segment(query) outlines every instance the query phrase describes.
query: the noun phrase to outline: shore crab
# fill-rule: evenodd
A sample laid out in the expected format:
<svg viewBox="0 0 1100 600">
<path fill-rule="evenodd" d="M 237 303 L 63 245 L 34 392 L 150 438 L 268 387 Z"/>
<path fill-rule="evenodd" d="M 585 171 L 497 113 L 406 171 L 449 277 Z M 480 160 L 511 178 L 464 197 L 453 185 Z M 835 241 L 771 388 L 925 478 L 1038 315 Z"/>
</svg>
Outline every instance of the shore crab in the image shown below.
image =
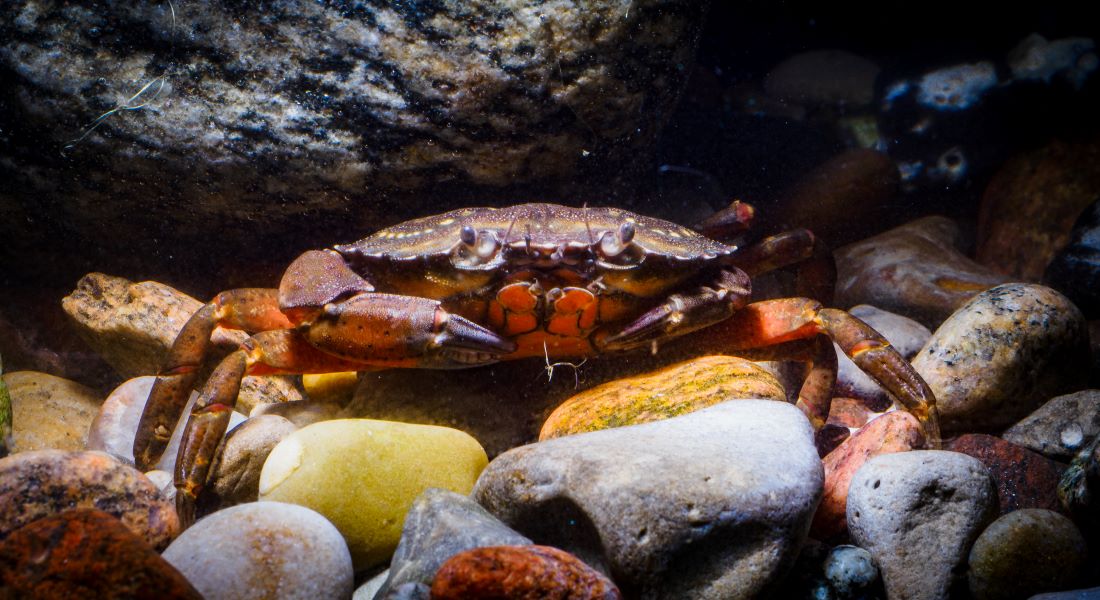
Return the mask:
<svg viewBox="0 0 1100 600">
<path fill-rule="evenodd" d="M 755 349 L 757 357 L 802 359 L 813 364 L 796 402 L 817 430 L 826 422 L 837 363 L 831 339 L 921 421 L 930 444 L 939 441 L 934 395 L 917 373 L 878 333 L 848 313 L 807 298 L 787 298 L 750 302 L 752 275 L 809 258 L 815 239 L 806 229 L 775 236 L 743 250 L 674 223 L 613 208 L 576 208 L 550 204 L 526 204 L 502 208 L 468 208 L 400 223 L 354 243 L 302 254 L 287 269 L 277 289 L 239 289 L 220 293 L 191 317 L 176 339 L 147 402 L 133 449 L 138 467 L 147 470 L 159 460 L 192 389 L 215 326 L 242 329 L 252 334 L 240 349 L 224 358 L 209 377 L 190 415 L 176 463 L 177 498 L 185 521 L 203 487 L 245 374 L 312 373 L 400 368 L 465 368 L 524 357 L 577 358 L 650 347 L 691 333 L 693 344 L 736 353 Z M 746 225 L 752 209 L 735 203 L 731 224 Z"/>
</svg>

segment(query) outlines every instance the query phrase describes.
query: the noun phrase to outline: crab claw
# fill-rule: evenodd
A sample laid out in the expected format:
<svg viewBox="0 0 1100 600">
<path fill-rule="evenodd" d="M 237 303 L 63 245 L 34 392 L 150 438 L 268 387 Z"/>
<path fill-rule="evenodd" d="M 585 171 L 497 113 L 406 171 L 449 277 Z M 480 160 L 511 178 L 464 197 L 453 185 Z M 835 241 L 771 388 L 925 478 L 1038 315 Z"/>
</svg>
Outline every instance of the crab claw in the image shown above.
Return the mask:
<svg viewBox="0 0 1100 600">
<path fill-rule="evenodd" d="M 365 293 L 342 302 L 327 304 L 313 321 L 302 324 L 306 338 L 311 345 L 331 355 L 381 367 L 457 368 L 494 363 L 501 355 L 513 352 L 516 346 L 513 342 L 460 316 L 448 312 L 437 301 L 416 297 L 377 293 Z"/>
</svg>

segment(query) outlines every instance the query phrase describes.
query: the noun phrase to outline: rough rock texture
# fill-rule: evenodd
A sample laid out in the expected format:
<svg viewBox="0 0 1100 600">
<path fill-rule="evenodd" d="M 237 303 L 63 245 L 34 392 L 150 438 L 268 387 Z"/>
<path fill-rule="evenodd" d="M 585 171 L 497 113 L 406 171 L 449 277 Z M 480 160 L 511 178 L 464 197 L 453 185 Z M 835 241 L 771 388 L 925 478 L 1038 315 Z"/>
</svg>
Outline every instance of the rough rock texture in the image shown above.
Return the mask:
<svg viewBox="0 0 1100 600">
<path fill-rule="evenodd" d="M 302 505 L 314 509 L 332 522 L 345 537 L 357 571 L 387 562 L 398 544 L 405 515 L 417 496 L 429 487 L 439 487 L 462 493 L 469 493 L 487 461 L 484 450 L 471 436 L 453 428 L 362 419 L 342 419 L 313 424 L 298 430 L 283 439 L 269 454 L 260 475 L 259 498 Z"/>
<path fill-rule="evenodd" d="M 1023 446 L 1052 458 L 1070 460 L 1100 433 L 1100 390 L 1090 389 L 1051 398 L 1032 413 L 1005 431 L 1001 436 L 1007 441 Z"/>
<path fill-rule="evenodd" d="M 821 494 L 822 472 L 808 420 L 790 404 L 761 400 L 737 400 L 661 421 L 568 436 L 517 448 L 497 457 L 480 477 L 472 496 L 493 514 L 537 543 L 563 548 L 612 577 L 626 595 L 653 598 L 752 598 L 774 587 L 795 558 Z"/>
<path fill-rule="evenodd" d="M 882 572 L 888 597 L 892 599 L 947 599 L 962 569 L 973 541 L 996 515 L 997 505 L 996 491 L 987 469 L 977 459 L 954 452 L 922 450 L 881 455 L 872 458 L 856 473 L 849 490 L 847 510 L 848 527 L 854 543 L 870 551 Z"/>
<path fill-rule="evenodd" d="M 664 419 L 730 400 L 750 398 L 786 401 L 786 392 L 773 375 L 754 363 L 740 358 L 727 356 L 706 356 L 666 367 L 656 371 L 605 383 L 575 395 L 557 407 L 544 423 L 538 439 L 543 440 L 579 433 Z"/>
<path fill-rule="evenodd" d="M 951 441 L 947 449 L 976 457 L 989 469 L 997 487 L 999 505 L 1001 514 L 1024 508 L 1037 508 L 1053 510 L 1062 510 L 1057 495 L 1057 485 L 1066 469 L 1065 465 L 994 436 L 982 434 L 965 434 Z"/>
<path fill-rule="evenodd" d="M 653 140 L 685 80 L 707 3 L 659 0 L 590 3 L 550 2 L 321 3 L 285 0 L 264 4 L 262 12 L 234 2 L 154 3 L 113 0 L 92 7 L 49 0 L 22 0 L 6 5 L 0 28 L 0 74 L 7 110 L 0 125 L 14 148 L 0 160 L 4 189 L 0 227 L 32 218 L 77 233 L 112 231 L 99 244 L 132 244 L 135 236 L 152 243 L 155 237 L 204 236 L 210 225 L 246 228 L 255 217 L 267 221 L 266 236 L 292 225 L 304 211 L 353 212 L 367 224 L 387 216 L 387 203 L 377 201 L 381 187 L 407 189 L 453 180 L 494 185 L 571 174 L 579 167 L 637 153 Z M 119 105 L 143 108 L 112 113 L 84 138 L 87 123 Z"/>
<path fill-rule="evenodd" d="M 138 471 L 119 462 L 109 455 L 98 452 L 63 452 L 56 449 L 21 453 L 0 460 L 0 537 L 36 519 L 73 508 L 96 508 L 117 517 L 130 529 L 157 549 L 163 549 L 179 531 L 180 524 L 173 505 L 162 496 L 156 486 Z"/>
<path fill-rule="evenodd" d="M 1010 280 L 965 257 L 955 246 L 960 236 L 958 225 L 944 217 L 932 216 L 922 218 L 875 236 L 838 249 L 835 254 L 837 267 L 836 305 L 841 307 L 865 304 L 915 319 L 931 329 L 935 328 L 954 311 L 977 293 Z"/>
<path fill-rule="evenodd" d="M 621 600 L 622 596 L 614 584 L 602 574 L 568 553 L 553 547 L 528 545 L 524 546 L 498 546 L 470 549 L 453 556 L 444 563 L 437 573 L 431 587 L 431 598 L 438 600 L 490 600 L 504 598 L 566 598 L 578 600 Z"/>
<path fill-rule="evenodd" d="M 969 555 L 969 585 L 971 592 L 977 600 L 1006 600 L 1016 598 L 1028 598 L 1037 593 L 1070 589 L 1080 581 L 1088 550 L 1085 538 L 1069 518 L 1055 512 L 1041 509 L 1023 509 L 1002 516 L 987 527 L 974 543 Z"/>
<path fill-rule="evenodd" d="M 201 302 L 167 285 L 150 281 L 134 283 L 124 278 L 91 273 L 81 279 L 73 292 L 62 300 L 62 306 L 76 325 L 81 337 L 125 378 L 158 374 L 174 340 L 189 318 L 202 306 Z M 298 400 L 303 397 L 290 378 L 284 376 L 244 377 L 236 409 L 246 415 L 257 404 Z M 212 357 L 218 357 L 236 349 L 247 336 L 244 332 L 216 328 L 212 336 L 213 346 Z"/>
<path fill-rule="evenodd" d="M 84 450 L 89 428 L 99 409 L 102 397 L 93 390 L 76 382 L 39 372 L 23 371 L 4 374 L 3 380 L 11 397 L 13 452 L 45 449 Z"/>
<path fill-rule="evenodd" d="M 466 496 L 437 488 L 429 488 L 417 497 L 407 513 L 400 541 L 391 560 L 389 574 L 377 592 L 382 597 L 391 590 L 407 583 L 420 583 L 430 586 L 439 567 L 450 557 L 465 550 L 487 546 L 516 546 L 532 543 L 529 539 L 510 529 Z"/>
<path fill-rule="evenodd" d="M 202 600 L 202 595 L 142 538 L 132 532 L 115 517 L 96 509 L 76 509 L 38 519 L 10 533 L 0 544 L 0 598 L 62 599 L 67 598 L 131 598 L 137 600 L 175 599 Z"/>
<path fill-rule="evenodd" d="M 1067 245 L 1075 221 L 1084 209 L 1100 195 L 1100 140 L 1087 142 L 1069 142 L 1055 141 L 1042 148 L 1016 157 L 1004 163 L 984 191 L 979 219 L 977 261 L 1015 279 L 1038 281 L 1055 252 Z"/>
<path fill-rule="evenodd" d="M 283 439 L 299 428 L 285 418 L 275 415 L 262 415 L 248 419 L 227 433 L 223 446 L 211 470 L 211 479 L 208 484 L 220 501 L 221 507 L 257 500 L 261 469 L 272 449 Z"/>
<path fill-rule="evenodd" d="M 922 348 L 931 336 L 931 330 L 914 320 L 879 309 L 873 306 L 860 304 L 849 309 L 850 313 L 866 323 L 885 337 L 895 349 L 905 358 L 910 359 Z M 835 343 L 838 365 L 835 394 L 865 399 L 874 407 L 884 410 L 892 404 L 890 396 L 872 379 L 858 367 Z"/>
<path fill-rule="evenodd" d="M 873 420 L 823 458 L 825 478 L 823 498 L 813 519 L 811 534 L 816 538 L 826 540 L 846 530 L 846 509 L 850 483 L 860 467 L 870 458 L 882 454 L 907 451 L 923 446 L 924 441 L 919 421 L 908 412 L 896 411 L 881 416 Z"/>
<path fill-rule="evenodd" d="M 912 363 L 934 392 L 944 432 L 997 431 L 1017 421 L 1052 396 L 1082 387 L 1088 376 L 1089 344 L 1086 324 L 1079 310 L 1062 295 L 1047 287 L 1029 284 L 1004 284 L 981 293 L 957 311 L 939 327 Z"/>
<path fill-rule="evenodd" d="M 207 598 L 264 599 L 269 598 L 318 599 L 347 599 L 353 591 L 353 575 L 351 557 L 338 531 L 319 514 L 305 507 L 275 502 L 253 502 L 232 507 L 213 513 L 185 531 L 163 552 L 163 557 L 174 566 Z"/>
</svg>

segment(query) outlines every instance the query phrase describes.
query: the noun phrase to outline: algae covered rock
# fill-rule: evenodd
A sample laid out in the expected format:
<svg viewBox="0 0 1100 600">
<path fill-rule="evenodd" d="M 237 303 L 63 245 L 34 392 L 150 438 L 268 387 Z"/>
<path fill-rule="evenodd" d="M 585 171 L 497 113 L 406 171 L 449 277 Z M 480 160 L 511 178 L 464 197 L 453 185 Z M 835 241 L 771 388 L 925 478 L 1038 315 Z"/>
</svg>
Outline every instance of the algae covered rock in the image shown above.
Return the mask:
<svg viewBox="0 0 1100 600">
<path fill-rule="evenodd" d="M 458 430 L 443 427 L 361 419 L 341 419 L 309 425 L 287 436 L 270 453 L 261 472 L 258 498 L 302 505 L 317 511 L 331 521 L 346 539 L 357 570 L 380 564 L 389 559 L 399 541 L 405 516 L 416 497 L 430 486 L 468 494 L 488 460 L 485 452 L 474 438 Z"/>
</svg>

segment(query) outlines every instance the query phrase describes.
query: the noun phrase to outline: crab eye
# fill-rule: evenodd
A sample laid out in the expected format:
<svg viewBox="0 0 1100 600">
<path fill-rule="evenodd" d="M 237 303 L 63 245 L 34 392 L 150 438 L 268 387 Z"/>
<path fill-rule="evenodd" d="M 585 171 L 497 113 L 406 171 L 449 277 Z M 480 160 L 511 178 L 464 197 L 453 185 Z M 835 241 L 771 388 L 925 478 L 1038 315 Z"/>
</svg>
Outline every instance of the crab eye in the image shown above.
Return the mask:
<svg viewBox="0 0 1100 600">
<path fill-rule="evenodd" d="M 477 234 L 473 227 L 466 225 L 461 228 L 460 235 L 460 239 L 462 243 L 468 246 L 473 246 L 477 239 Z"/>
</svg>

